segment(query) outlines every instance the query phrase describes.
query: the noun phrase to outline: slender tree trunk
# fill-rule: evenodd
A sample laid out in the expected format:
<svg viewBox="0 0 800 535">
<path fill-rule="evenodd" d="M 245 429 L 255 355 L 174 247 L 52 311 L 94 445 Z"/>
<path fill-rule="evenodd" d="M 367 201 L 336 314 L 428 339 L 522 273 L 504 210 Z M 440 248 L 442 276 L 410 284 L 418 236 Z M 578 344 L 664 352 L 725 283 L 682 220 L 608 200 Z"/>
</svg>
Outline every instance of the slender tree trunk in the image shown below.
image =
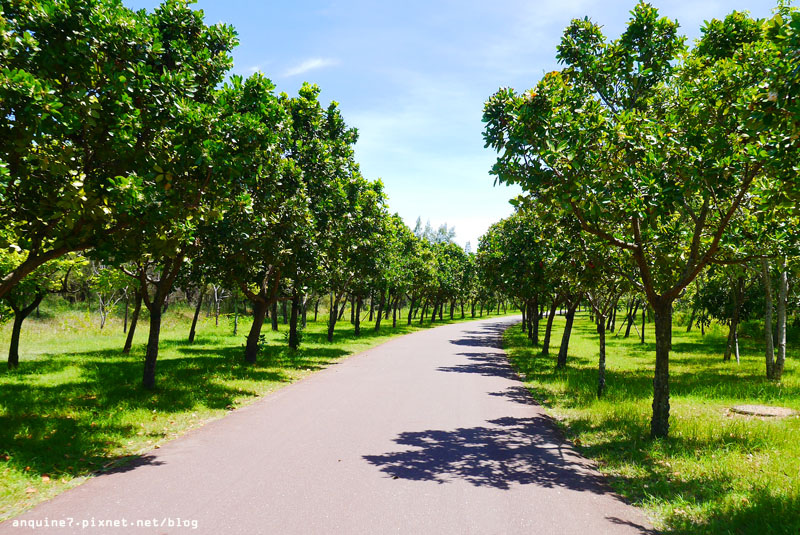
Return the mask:
<svg viewBox="0 0 800 535">
<path fill-rule="evenodd" d="M 252 301 L 253 311 L 253 322 L 247 338 L 245 350 L 245 362 L 252 364 L 256 363 L 259 350 L 259 341 L 261 332 L 267 313 L 268 306 L 265 301 L 258 300 Z M 276 318 L 273 317 L 273 324 Z"/>
<path fill-rule="evenodd" d="M 465 317 L 464 304 L 463 300 L 460 301 L 461 319 L 464 319 Z"/>
<path fill-rule="evenodd" d="M 412 314 L 415 308 L 415 299 L 412 297 L 410 301 L 408 314 L 407 325 L 411 325 L 412 319 Z"/>
<path fill-rule="evenodd" d="M 123 334 L 127 333 L 128 322 L 129 310 L 129 306 L 130 296 L 129 291 L 126 290 L 125 299 L 125 311 L 124 315 Z M 37 310 L 38 312 L 38 307 Z"/>
<path fill-rule="evenodd" d="M 332 305 L 331 312 L 329 316 L 329 320 L 327 338 L 328 342 L 332 342 L 334 333 L 335 325 L 339 317 L 339 312 L 338 308 L 339 304 L 339 296 L 332 295 Z"/>
<path fill-rule="evenodd" d="M 652 407 L 651 430 L 651 437 L 658 438 L 668 436 L 669 426 L 669 356 L 671 347 L 672 325 L 672 303 L 661 303 L 654 307 L 655 313 L 656 358 L 654 378 L 654 394 Z"/>
<path fill-rule="evenodd" d="M 692 309 L 692 310 L 686 331 L 687 333 L 691 332 L 696 316 L 697 308 L 695 305 Z"/>
<path fill-rule="evenodd" d="M 392 327 L 395 328 L 397 327 L 397 314 L 400 298 L 396 297 L 392 303 Z"/>
<path fill-rule="evenodd" d="M 233 298 L 234 304 L 234 323 L 233 334 L 235 337 L 238 333 L 238 317 L 239 313 L 238 308 L 238 299 L 237 295 L 234 294 Z"/>
<path fill-rule="evenodd" d="M 557 360 L 556 368 L 562 368 L 566 367 L 567 361 L 568 349 L 573 325 L 574 321 L 575 311 L 577 307 L 577 303 L 573 305 L 569 305 L 565 315 L 566 323 Z"/>
<path fill-rule="evenodd" d="M 132 313 L 130 326 L 122 352 L 125 354 L 129 353 L 131 348 L 141 309 L 143 297 L 140 289 L 136 294 L 134 309 Z"/>
<path fill-rule="evenodd" d="M 598 318 L 597 329 L 599 337 L 599 353 L 598 376 L 598 393 L 597 391 L 598 398 L 602 398 L 605 390 L 606 382 L 606 340 L 605 319 L 601 314 Z"/>
<path fill-rule="evenodd" d="M 786 339 L 787 317 L 786 310 L 789 288 L 788 273 L 785 259 L 784 258 L 779 283 L 777 310 L 777 344 L 778 348 L 777 355 L 773 370 L 773 380 L 780 380 L 783 372 L 786 354 Z"/>
<path fill-rule="evenodd" d="M 271 326 L 272 331 L 279 331 L 278 309 L 278 305 L 276 300 L 272 305 L 270 312 Z"/>
<path fill-rule="evenodd" d="M 314 320 L 315 324 L 317 322 L 319 305 L 321 298 L 318 298 L 315 303 L 314 314 Z"/>
<path fill-rule="evenodd" d="M 473 320 L 476 316 L 476 305 L 475 300 L 471 300 L 470 306 L 471 310 L 471 318 L 473 318 Z"/>
<path fill-rule="evenodd" d="M 374 329 L 376 332 L 380 330 L 380 326 L 382 321 L 382 317 L 386 298 L 386 294 L 385 290 L 381 290 L 381 294 L 377 312 L 376 321 Z"/>
<path fill-rule="evenodd" d="M 361 314 L 362 300 L 361 296 L 355 297 L 354 329 L 355 336 L 360 336 L 361 332 L 360 325 L 360 318 Z"/>
<path fill-rule="evenodd" d="M 645 344 L 645 333 L 646 315 L 646 311 L 647 307 L 645 304 L 642 309 L 642 326 L 640 336 L 641 334 L 641 344 Z"/>
<path fill-rule="evenodd" d="M 439 316 L 439 320 L 442 321 L 444 320 L 443 314 L 444 314 L 445 303 L 443 300 L 441 304 L 440 303 Z"/>
<path fill-rule="evenodd" d="M 725 361 L 730 361 L 731 355 L 734 350 L 738 351 L 738 328 L 740 320 L 740 311 L 744 282 L 743 277 L 739 277 L 736 281 L 732 292 L 733 310 L 733 315 L 729 324 L 729 333 L 725 353 L 723 359 Z M 738 354 L 737 356 L 737 364 L 738 362 Z"/>
<path fill-rule="evenodd" d="M 298 327 L 298 314 L 300 306 L 300 297 L 296 289 L 293 288 L 292 293 L 290 318 L 289 327 L 289 338 L 288 342 L 291 349 L 298 349 L 300 342 Z"/>
<path fill-rule="evenodd" d="M 531 322 L 530 327 L 530 331 L 531 339 L 533 346 L 539 346 L 539 311 L 538 296 L 534 296 L 534 298 L 532 299 L 528 314 Z"/>
<path fill-rule="evenodd" d="M 421 312 L 420 317 L 419 324 L 422 325 L 427 312 L 428 304 L 427 298 L 424 302 Z"/>
<path fill-rule="evenodd" d="M 542 349 L 542 355 L 549 355 L 549 348 L 551 337 L 552 328 L 554 320 L 558 306 L 558 301 L 554 299 L 551 305 L 548 316 Z"/>
<path fill-rule="evenodd" d="M 8 357 L 8 369 L 14 369 L 19 366 L 19 344 L 21 333 L 21 328 L 24 320 L 38 307 L 45 294 L 41 293 L 35 296 L 33 301 L 28 306 L 22 307 L 12 307 L 14 311 L 14 319 Z"/>
<path fill-rule="evenodd" d="M 281 303 L 281 307 L 282 321 L 284 325 L 288 324 L 289 319 L 288 306 L 287 302 L 288 301 L 284 300 Z"/>
<path fill-rule="evenodd" d="M 346 296 L 345 298 L 341 304 L 341 308 L 338 313 L 337 320 L 337 322 L 341 320 L 347 308 L 348 300 Z"/>
<path fill-rule="evenodd" d="M 158 354 L 162 313 L 162 309 L 161 304 L 154 301 L 153 306 L 148 308 L 150 315 L 148 340 L 145 358 L 143 376 L 143 384 L 144 388 L 149 389 L 155 388 L 155 377 L 156 365 Z"/>
<path fill-rule="evenodd" d="M 521 328 L 523 333 L 529 332 L 528 331 L 528 320 L 527 313 L 528 307 L 526 302 L 522 307 L 522 319 Z"/>
<path fill-rule="evenodd" d="M 188 338 L 188 341 L 191 345 L 194 341 L 196 332 L 196 327 L 199 315 L 201 310 L 204 294 L 205 286 L 202 286 L 200 290 L 197 304 L 195 309 L 191 326 Z"/>
<path fill-rule="evenodd" d="M 374 304 L 375 306 L 374 292 L 371 292 L 370 295 L 369 316 L 369 320 L 370 324 L 373 320 L 374 314 Z"/>
<path fill-rule="evenodd" d="M 769 273 L 769 263 L 766 258 L 761 258 L 761 274 L 764 279 L 764 340 L 766 343 L 764 353 L 767 366 L 767 379 L 773 379 L 775 376 L 775 344 L 772 331 L 772 278 Z"/>
<path fill-rule="evenodd" d="M 626 329 L 625 338 L 628 338 L 630 336 L 631 328 L 634 326 L 636 319 L 639 307 L 639 301 L 640 300 L 636 299 L 633 304 L 633 308 L 632 312 L 628 318 L 628 323 Z"/>
<path fill-rule="evenodd" d="M 308 300 L 307 296 L 304 296 L 301 306 L 301 324 L 304 330 L 307 326 L 307 316 Z"/>
</svg>

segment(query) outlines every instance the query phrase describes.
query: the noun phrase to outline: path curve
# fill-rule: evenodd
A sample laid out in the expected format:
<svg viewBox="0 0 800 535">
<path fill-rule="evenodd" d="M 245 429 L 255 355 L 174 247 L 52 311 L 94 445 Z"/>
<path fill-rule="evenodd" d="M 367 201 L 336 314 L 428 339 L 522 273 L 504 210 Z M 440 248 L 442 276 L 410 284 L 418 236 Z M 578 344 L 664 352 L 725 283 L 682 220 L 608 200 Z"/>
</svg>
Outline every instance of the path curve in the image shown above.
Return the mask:
<svg viewBox="0 0 800 535">
<path fill-rule="evenodd" d="M 377 533 L 643 533 L 652 529 L 642 514 L 610 493 L 600 476 L 560 438 L 542 409 L 534 404 L 497 346 L 503 329 L 520 318 L 499 318 L 449 325 L 400 337 L 343 361 L 150 452 L 134 465 L 96 478 L 0 525 L 0 534 L 33 532 L 13 523 L 32 520 L 72 523 L 65 528 L 41 527 L 34 532 L 59 533 L 334 533 L 338 534 Z"/>
</svg>

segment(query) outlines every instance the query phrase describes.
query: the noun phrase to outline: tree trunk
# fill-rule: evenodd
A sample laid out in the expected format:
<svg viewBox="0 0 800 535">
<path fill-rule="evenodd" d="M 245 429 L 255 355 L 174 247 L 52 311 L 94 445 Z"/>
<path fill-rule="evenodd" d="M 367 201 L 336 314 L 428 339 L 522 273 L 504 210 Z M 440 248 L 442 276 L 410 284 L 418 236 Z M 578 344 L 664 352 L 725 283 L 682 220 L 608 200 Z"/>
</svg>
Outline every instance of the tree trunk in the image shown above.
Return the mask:
<svg viewBox="0 0 800 535">
<path fill-rule="evenodd" d="M 736 279 L 732 293 L 733 309 L 733 315 L 729 324 L 729 333 L 723 361 L 730 361 L 731 354 L 735 349 L 738 353 L 738 328 L 740 321 L 740 310 L 743 291 L 744 280 L 743 276 Z M 737 355 L 737 364 L 738 362 L 738 354 Z"/>
<path fill-rule="evenodd" d="M 645 332 L 646 316 L 646 312 L 647 306 L 645 305 L 642 309 L 642 326 L 640 336 L 641 334 L 641 344 L 645 344 Z"/>
<path fill-rule="evenodd" d="M 472 300 L 471 303 L 470 308 L 471 306 L 471 318 L 473 318 L 473 320 L 476 316 L 476 304 L 474 300 Z"/>
<path fill-rule="evenodd" d="M 122 352 L 125 354 L 129 353 L 131 348 L 141 309 L 143 297 L 142 296 L 141 290 L 136 292 L 136 298 L 133 313 L 132 313 L 130 326 Z"/>
<path fill-rule="evenodd" d="M 542 355 L 549 355 L 549 348 L 551 337 L 552 328 L 554 319 L 558 306 L 558 301 L 554 299 L 550 307 L 548 319 L 546 325 L 546 329 L 542 349 Z"/>
<path fill-rule="evenodd" d="M 668 436 L 669 426 L 669 357 L 671 346 L 672 324 L 672 302 L 665 304 L 660 304 L 654 308 L 655 314 L 656 358 L 653 386 L 654 384 L 654 393 L 652 407 L 651 430 L 651 437 L 658 438 Z"/>
<path fill-rule="evenodd" d="M 287 302 L 288 301 L 284 300 L 281 303 L 281 307 L 282 321 L 284 325 L 288 324 L 289 319 L 288 314 L 288 307 Z"/>
<path fill-rule="evenodd" d="M 629 316 L 625 336 L 623 337 L 628 338 L 630 335 L 631 329 L 634 325 L 638 311 L 640 303 L 638 299 L 634 301 L 632 313 Z"/>
<path fill-rule="evenodd" d="M 293 289 L 292 293 L 289 329 L 289 338 L 288 342 L 290 348 L 295 350 L 299 348 L 300 340 L 298 330 L 298 314 L 300 306 L 300 298 L 296 289 Z"/>
<path fill-rule="evenodd" d="M 44 296 L 44 293 L 38 293 L 34 299 L 28 306 L 20 308 L 12 305 L 14 312 L 14 319 L 10 344 L 8 360 L 8 369 L 16 369 L 19 365 L 19 344 L 21 332 L 21 328 L 24 320 L 38 307 Z"/>
<path fill-rule="evenodd" d="M 385 306 L 386 294 L 385 290 L 381 290 L 381 294 L 377 312 L 376 321 L 374 329 L 376 332 L 379 331 L 382 320 L 383 311 Z"/>
<path fill-rule="evenodd" d="M 392 303 L 392 327 L 395 328 L 397 327 L 397 314 L 400 298 L 396 297 Z"/>
<path fill-rule="evenodd" d="M 371 322 L 373 321 L 374 313 L 374 306 L 375 302 L 374 297 L 374 292 L 370 292 L 370 303 L 369 320 L 367 321 Z"/>
<path fill-rule="evenodd" d="M 253 322 L 247 338 L 245 350 L 245 362 L 252 364 L 256 363 L 259 349 L 259 341 L 261 330 L 266 318 L 268 307 L 266 301 L 251 301 L 253 306 Z M 273 316 L 273 324 L 276 318 Z"/>
<path fill-rule="evenodd" d="M 529 332 L 528 331 L 528 322 L 527 311 L 528 307 L 526 302 L 522 307 L 522 319 L 521 328 L 523 333 Z"/>
<path fill-rule="evenodd" d="M 361 332 L 360 325 L 360 318 L 361 314 L 362 300 L 361 296 L 355 297 L 354 327 L 354 332 L 355 336 L 360 336 Z"/>
<path fill-rule="evenodd" d="M 408 314 L 407 325 L 411 325 L 412 319 L 412 314 L 414 310 L 415 304 L 415 299 L 412 297 L 410 301 Z"/>
<path fill-rule="evenodd" d="M 188 341 L 191 345 L 194 341 L 196 332 L 196 327 L 203 300 L 205 287 L 203 286 L 200 290 L 197 304 L 195 310 L 189 334 Z"/>
<path fill-rule="evenodd" d="M 338 306 L 339 298 L 338 296 L 332 296 L 331 303 L 332 301 L 331 310 L 329 317 L 329 322 L 328 327 L 327 338 L 328 342 L 332 342 L 336 322 L 337 322 L 339 314 Z"/>
<path fill-rule="evenodd" d="M 779 283 L 777 310 L 777 342 L 778 350 L 776 359 L 773 370 L 773 380 L 780 380 L 783 372 L 786 354 L 786 327 L 787 323 L 786 308 L 789 288 L 788 273 L 785 259 L 784 258 Z"/>
<path fill-rule="evenodd" d="M 314 314 L 314 322 L 317 322 L 319 305 L 321 298 L 318 298 L 315 303 Z"/>
<path fill-rule="evenodd" d="M 566 367 L 568 350 L 571 333 L 574 321 L 575 311 L 577 307 L 577 303 L 573 305 L 569 305 L 565 315 L 566 323 L 557 360 L 556 368 L 562 368 Z"/>
<path fill-rule="evenodd" d="M 464 319 L 465 317 L 464 304 L 463 300 L 460 301 L 461 319 Z"/>
<path fill-rule="evenodd" d="M 156 365 L 158 354 L 162 312 L 161 303 L 154 302 L 152 307 L 148 307 L 150 314 L 150 327 L 144 365 L 143 378 L 143 384 L 144 388 L 149 389 L 155 388 L 155 377 Z"/>
<path fill-rule="evenodd" d="M 238 333 L 238 317 L 239 313 L 238 308 L 238 298 L 235 294 L 233 297 L 234 305 L 234 323 L 233 334 L 235 337 Z"/>
<path fill-rule="evenodd" d="M 307 326 L 307 312 L 308 300 L 307 296 L 305 296 L 302 301 L 301 308 L 301 325 L 304 330 Z"/>
<path fill-rule="evenodd" d="M 129 291 L 126 290 L 125 299 L 125 311 L 124 315 L 123 334 L 127 333 L 128 322 L 129 312 L 129 306 L 130 296 Z M 37 318 L 38 316 L 38 307 L 37 309 Z"/>
<path fill-rule="evenodd" d="M 277 301 L 273 303 L 270 311 L 271 327 L 272 331 L 279 331 L 278 310 L 278 306 Z"/>
<path fill-rule="evenodd" d="M 692 309 L 691 315 L 688 323 L 686 331 L 687 333 L 691 332 L 696 316 L 697 308 L 695 305 Z"/>
<path fill-rule="evenodd" d="M 598 393 L 597 391 L 598 398 L 602 398 L 603 396 L 606 384 L 605 374 L 606 368 L 606 339 L 605 318 L 601 315 L 598 316 L 597 330 L 599 337 L 599 354 L 598 377 Z"/>
<path fill-rule="evenodd" d="M 539 346 L 539 313 L 538 296 L 534 296 L 531 302 L 528 313 L 530 324 L 529 333 L 533 346 Z"/>
</svg>

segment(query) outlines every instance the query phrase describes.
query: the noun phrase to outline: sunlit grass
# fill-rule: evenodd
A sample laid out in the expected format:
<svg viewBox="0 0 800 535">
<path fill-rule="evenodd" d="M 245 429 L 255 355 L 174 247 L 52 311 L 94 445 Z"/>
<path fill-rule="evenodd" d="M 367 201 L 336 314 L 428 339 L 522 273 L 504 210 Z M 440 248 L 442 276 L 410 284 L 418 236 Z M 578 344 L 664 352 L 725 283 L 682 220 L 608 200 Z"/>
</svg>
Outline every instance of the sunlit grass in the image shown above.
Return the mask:
<svg viewBox="0 0 800 535">
<path fill-rule="evenodd" d="M 102 332 L 95 314 L 56 305 L 56 309 L 43 309 L 41 318 L 32 317 L 25 321 L 21 343 L 21 368 L 8 372 L 3 362 L 0 366 L 0 521 L 11 517 L 31 506 L 83 481 L 94 472 L 111 468 L 230 411 L 343 358 L 383 342 L 392 337 L 431 326 L 405 325 L 405 318 L 393 329 L 391 318 L 383 322 L 380 334 L 373 331 L 374 322 L 362 324 L 362 336 L 357 338 L 347 315 L 337 325 L 334 343 L 327 343 L 325 317 L 307 325 L 300 350 L 291 351 L 286 344 L 287 325 L 281 324 L 278 333 L 264 325 L 265 342 L 256 365 L 246 365 L 243 360 L 244 343 L 251 319 L 240 318 L 238 335 L 233 336 L 231 317 L 221 317 L 219 327 L 203 313 L 194 345 L 186 343 L 191 315 L 190 309 L 171 307 L 164 317 L 157 371 L 157 390 L 147 391 L 140 387 L 148 318 L 143 317 L 137 330 L 134 347 L 130 355 L 120 354 L 124 341 L 121 317 L 112 317 Z M 0 328 L 0 347 L 7 348 L 11 329 L 6 325 Z"/>
<path fill-rule="evenodd" d="M 517 326 L 506 331 L 504 343 L 516 368 L 525 375 L 533 395 L 557 418 L 566 435 L 609 476 L 614 489 L 634 504 L 644 507 L 661 530 L 677 533 L 800 533 L 800 417 L 774 420 L 731 415 L 727 410 L 734 404 L 757 403 L 789 407 L 800 411 L 800 369 L 797 351 L 790 347 L 783 380 L 778 384 L 766 380 L 761 339 L 743 339 L 741 364 L 722 361 L 725 340 L 722 332 L 715 329 L 704 338 L 675 324 L 670 365 L 671 417 L 670 438 L 654 441 L 649 438 L 654 350 L 652 324 L 648 324 L 645 343 L 611 335 L 608 340 L 607 395 L 601 400 L 597 400 L 597 333 L 585 314 L 575 324 L 566 371 L 555 371 L 555 358 L 541 356 L 528 342 Z M 553 337 L 557 349 L 564 320 L 558 317 Z"/>
</svg>

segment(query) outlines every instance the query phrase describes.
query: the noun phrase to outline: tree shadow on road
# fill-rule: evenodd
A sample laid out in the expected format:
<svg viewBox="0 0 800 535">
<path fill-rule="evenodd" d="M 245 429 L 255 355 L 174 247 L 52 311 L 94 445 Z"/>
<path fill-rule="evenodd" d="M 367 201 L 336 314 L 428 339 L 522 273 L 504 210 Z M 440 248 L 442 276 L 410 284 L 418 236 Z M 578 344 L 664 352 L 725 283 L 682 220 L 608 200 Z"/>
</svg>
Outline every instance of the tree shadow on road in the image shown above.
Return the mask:
<svg viewBox="0 0 800 535">
<path fill-rule="evenodd" d="M 608 492 L 602 478 L 577 462 L 545 416 L 535 416 L 528 418 L 516 418 L 508 417 L 487 421 L 487 425 L 477 427 L 400 433 L 394 442 L 412 449 L 376 455 L 364 455 L 365 460 L 393 478 L 417 481 L 433 481 L 443 484 L 460 479 L 476 486 L 507 490 L 516 485 L 535 485 L 548 488 L 557 487 L 600 494 Z"/>
</svg>

